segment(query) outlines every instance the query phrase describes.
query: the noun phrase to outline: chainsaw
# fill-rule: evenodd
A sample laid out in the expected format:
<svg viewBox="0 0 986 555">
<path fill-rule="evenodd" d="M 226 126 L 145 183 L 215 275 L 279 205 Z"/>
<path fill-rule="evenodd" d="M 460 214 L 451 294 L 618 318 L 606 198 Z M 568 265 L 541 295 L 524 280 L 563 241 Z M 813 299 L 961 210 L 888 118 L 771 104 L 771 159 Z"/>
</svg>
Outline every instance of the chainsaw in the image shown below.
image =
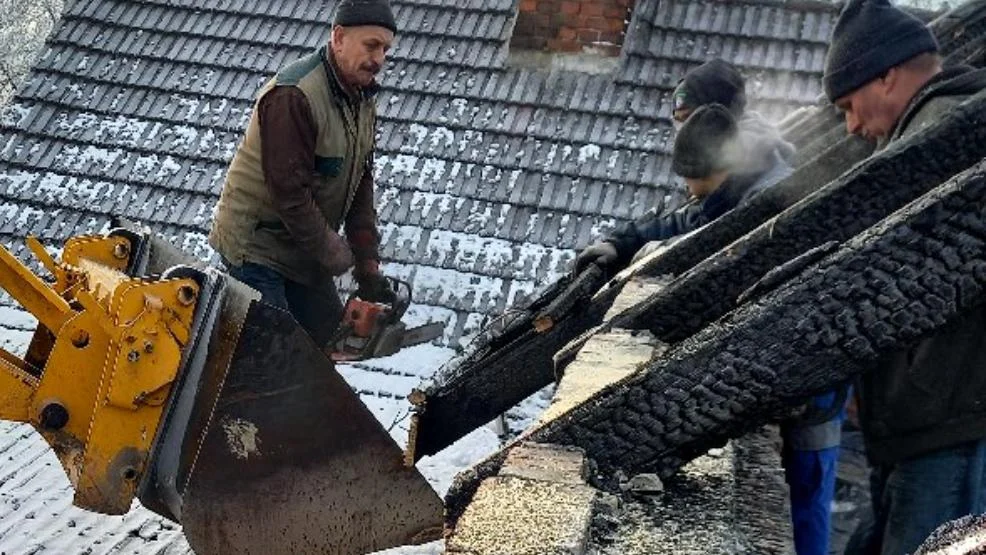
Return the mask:
<svg viewBox="0 0 986 555">
<path fill-rule="evenodd" d="M 390 288 L 395 294 L 395 299 L 391 304 L 365 300 L 359 297 L 356 292 L 352 293 L 346 301 L 340 326 L 330 343 L 332 350 L 330 356 L 334 361 L 347 362 L 389 356 L 406 347 L 431 341 L 441 336 L 444 331 L 444 322 L 432 322 L 408 329 L 401 320 L 411 302 L 411 288 L 408 282 L 391 277 L 386 277 Z"/>
</svg>

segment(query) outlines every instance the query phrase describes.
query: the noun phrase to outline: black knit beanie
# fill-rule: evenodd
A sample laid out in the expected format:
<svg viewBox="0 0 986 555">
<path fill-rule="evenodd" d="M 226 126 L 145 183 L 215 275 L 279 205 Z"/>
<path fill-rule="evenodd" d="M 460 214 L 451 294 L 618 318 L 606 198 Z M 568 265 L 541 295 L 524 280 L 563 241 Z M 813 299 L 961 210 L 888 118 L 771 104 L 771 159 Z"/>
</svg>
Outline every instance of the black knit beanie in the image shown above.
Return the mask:
<svg viewBox="0 0 986 555">
<path fill-rule="evenodd" d="M 730 165 L 730 157 L 726 151 L 726 146 L 732 144 L 738 133 L 737 124 L 731 112 L 721 104 L 714 103 L 701 106 L 692 113 L 676 135 L 672 156 L 672 170 L 678 175 L 688 178 L 705 178 L 716 172 L 728 169 Z"/>
<path fill-rule="evenodd" d="M 829 100 L 834 102 L 884 74 L 890 69 L 920 54 L 939 50 L 937 41 L 926 25 L 914 16 L 892 6 L 888 0 L 849 0 L 836 21 L 826 59 L 823 80 L 824 89 Z"/>
<path fill-rule="evenodd" d="M 717 103 L 727 107 L 737 118 L 742 114 L 746 104 L 745 83 L 743 78 L 734 66 L 720 59 L 713 59 L 689 71 L 679 83 L 673 94 L 673 110 L 684 109 L 693 110 L 706 104 Z"/>
<path fill-rule="evenodd" d="M 383 27 L 389 29 L 396 34 L 397 30 L 395 19 L 390 4 L 388 0 L 341 0 L 337 6 L 333 24 L 340 26 L 352 26 L 371 25 Z"/>
</svg>

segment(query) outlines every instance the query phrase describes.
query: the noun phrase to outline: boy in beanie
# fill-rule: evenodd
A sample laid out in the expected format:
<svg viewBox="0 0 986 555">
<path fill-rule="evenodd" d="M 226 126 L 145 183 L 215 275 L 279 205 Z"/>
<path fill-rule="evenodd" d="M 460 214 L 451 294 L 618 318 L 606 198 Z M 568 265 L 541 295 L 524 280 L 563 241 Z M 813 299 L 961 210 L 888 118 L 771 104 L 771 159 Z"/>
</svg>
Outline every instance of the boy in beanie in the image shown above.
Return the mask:
<svg viewBox="0 0 986 555">
<path fill-rule="evenodd" d="M 986 407 L 985 350 L 982 345 L 986 332 L 986 310 L 981 308 L 959 316 L 938 333 L 910 349 L 887 357 L 860 379 L 860 419 L 869 458 L 874 467 L 872 490 L 876 524 L 868 552 L 896 555 L 913 552 L 938 525 L 967 514 L 986 512 Z M 934 37 L 920 21 L 892 6 L 887 0 L 849 0 L 834 27 L 823 79 L 826 95 L 845 115 L 847 132 L 885 143 L 893 142 L 932 123 L 964 99 L 986 87 L 986 71 L 962 67 L 943 69 Z"/>
<path fill-rule="evenodd" d="M 783 139 L 778 129 L 759 114 L 746 108 L 745 80 L 734 66 L 720 59 L 713 59 L 691 70 L 681 79 L 672 95 L 672 120 L 676 130 L 680 130 L 681 126 L 695 110 L 701 106 L 715 103 L 726 107 L 736 119 L 739 132 L 739 143 L 746 152 L 742 157 L 751 166 L 742 169 L 742 173 L 757 173 L 775 167 L 779 162 L 774 158 L 781 157 L 781 163 L 791 164 L 795 151 L 794 146 Z"/>
<path fill-rule="evenodd" d="M 696 199 L 705 199 L 715 192 L 728 176 L 729 169 L 736 163 L 735 141 L 738 131 L 736 120 L 726 108 L 719 104 L 711 104 L 706 106 L 701 106 L 693 112 L 689 125 L 683 127 L 676 137 L 672 153 L 672 171 L 684 179 L 690 194 Z"/>
<path fill-rule="evenodd" d="M 672 95 L 672 114 L 677 133 L 674 150 L 680 165 L 687 158 L 711 152 L 702 140 L 692 140 L 688 134 L 715 135 L 714 129 L 722 130 L 724 112 L 732 121 L 729 150 L 711 157 L 716 165 L 729 168 L 727 173 L 685 179 L 693 201 L 674 212 L 659 216 L 653 210 L 635 222 L 631 222 L 611 235 L 588 247 L 576 257 L 575 271 L 579 272 L 593 262 L 612 274 L 626 267 L 635 256 L 641 256 L 653 248 L 646 243 L 658 243 L 694 230 L 734 207 L 742 198 L 731 198 L 723 208 L 714 197 L 708 207 L 713 210 L 703 213 L 700 200 L 714 191 L 728 175 L 750 177 L 755 176 L 772 185 L 792 173 L 791 163 L 795 152 L 794 146 L 783 139 L 776 128 L 755 112 L 746 111 L 745 81 L 735 67 L 720 59 L 713 59 L 691 70 L 681 79 Z M 700 108 L 716 105 L 707 112 L 682 139 L 683 123 Z"/>
<path fill-rule="evenodd" d="M 388 0 L 341 0 L 337 6 L 328 45 L 283 68 L 261 88 L 245 135 L 231 163 L 217 207 L 209 239 L 232 276 L 258 290 L 265 302 L 289 310 L 320 346 L 327 345 L 343 313 L 333 279 L 352 268 L 360 297 L 373 301 L 389 301 L 395 297 L 379 270 L 378 242 L 372 166 L 376 118 L 376 76 L 382 68 L 396 32 L 395 19 Z"/>
<path fill-rule="evenodd" d="M 679 129 L 673 149 L 672 170 L 684 180 L 694 201 L 680 210 L 661 217 L 651 214 L 586 249 L 579 257 L 576 266 L 579 270 L 589 261 L 616 269 L 662 245 L 665 240 L 701 227 L 760 191 L 780 181 L 792 171 L 789 160 L 793 159 L 794 147 L 785 141 L 776 128 L 755 112 L 745 110 L 746 100 L 743 80 L 736 68 L 721 60 L 713 60 L 687 73 L 674 92 L 674 119 L 687 122 Z M 831 518 L 831 503 L 834 497 L 843 410 L 844 396 L 828 393 L 810 400 L 808 411 L 811 417 L 783 423 L 785 473 L 790 487 L 792 517 L 797 555 L 824 555 L 828 552 Z"/>
</svg>

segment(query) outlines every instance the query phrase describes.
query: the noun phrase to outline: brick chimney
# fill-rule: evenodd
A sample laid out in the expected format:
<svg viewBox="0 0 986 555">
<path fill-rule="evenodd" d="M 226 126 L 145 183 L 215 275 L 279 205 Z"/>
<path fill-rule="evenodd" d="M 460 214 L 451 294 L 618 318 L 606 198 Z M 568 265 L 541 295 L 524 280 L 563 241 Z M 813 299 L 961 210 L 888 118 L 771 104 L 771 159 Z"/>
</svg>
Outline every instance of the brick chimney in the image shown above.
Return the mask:
<svg viewBox="0 0 986 555">
<path fill-rule="evenodd" d="M 621 49 L 634 0 L 521 0 L 516 23 L 511 41 L 511 48 L 562 53 L 575 53 L 590 52 L 616 57 Z"/>
</svg>

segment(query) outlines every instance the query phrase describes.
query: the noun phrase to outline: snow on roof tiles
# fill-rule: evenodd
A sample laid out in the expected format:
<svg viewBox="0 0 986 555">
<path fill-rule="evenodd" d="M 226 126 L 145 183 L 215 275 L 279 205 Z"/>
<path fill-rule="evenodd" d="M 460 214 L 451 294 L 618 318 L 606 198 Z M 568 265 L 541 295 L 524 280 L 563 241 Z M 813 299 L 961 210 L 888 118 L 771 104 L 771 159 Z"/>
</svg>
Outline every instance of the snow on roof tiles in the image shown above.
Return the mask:
<svg viewBox="0 0 986 555">
<path fill-rule="evenodd" d="M 671 128 L 669 94 L 682 73 L 711 56 L 722 56 L 742 67 L 754 105 L 775 117 L 814 100 L 820 92 L 819 75 L 835 8 L 824 3 L 708 0 L 638 0 L 618 70 L 612 75 L 506 67 L 515 0 L 393 0 L 402 31 L 381 81 L 376 179 L 386 272 L 412 280 L 416 303 L 408 315 L 414 324 L 437 318 L 449 324 L 441 344 L 452 348 L 476 331 L 487 315 L 498 313 L 564 273 L 576 250 L 628 218 L 676 203 L 681 196 L 670 173 Z M 277 68 L 325 43 L 334 2 L 221 0 L 204 5 L 194 0 L 71 0 L 31 73 L 0 118 L 0 241 L 27 261 L 23 237 L 33 233 L 56 250 L 69 235 L 102 231 L 114 215 L 140 220 L 200 259 L 215 259 L 206 241 L 213 206 L 250 112 L 255 91 Z M 448 347 L 425 347 L 391 361 L 342 368 L 342 372 L 385 423 L 398 418 L 408 389 L 452 352 Z M 0 297 L 0 344 L 17 351 L 27 345 L 31 319 Z M 0 529 L 25 516 L 9 505 L 44 494 L 43 478 L 31 478 L 29 489 L 0 486 Z M 48 541 L 54 543 L 69 512 L 62 484 Z M 18 439 L 21 428 L 6 427 L 0 441 L 34 442 L 22 449 L 44 451 L 36 439 Z M 5 470 L 9 476 L 31 476 L 39 455 L 15 459 L 24 468 Z M 130 523 L 138 529 L 155 519 L 143 513 Z M 46 462 L 45 476 L 61 473 L 53 459 Z M 144 545 L 153 552 L 159 544 L 148 539 Z"/>
</svg>

